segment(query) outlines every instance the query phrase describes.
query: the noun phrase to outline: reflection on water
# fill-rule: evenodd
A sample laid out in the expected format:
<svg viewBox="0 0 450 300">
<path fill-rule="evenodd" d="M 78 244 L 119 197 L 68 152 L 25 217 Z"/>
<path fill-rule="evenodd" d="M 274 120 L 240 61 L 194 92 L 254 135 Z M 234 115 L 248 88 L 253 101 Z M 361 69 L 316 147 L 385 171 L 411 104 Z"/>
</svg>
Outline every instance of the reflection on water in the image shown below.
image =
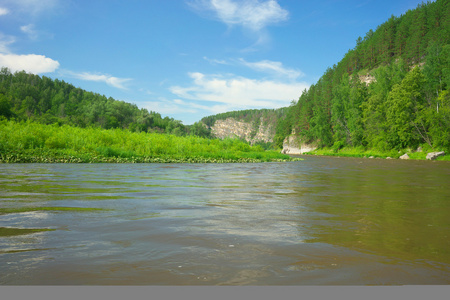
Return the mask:
<svg viewBox="0 0 450 300">
<path fill-rule="evenodd" d="M 450 163 L 436 162 L 306 157 L 302 162 L 248 164 L 0 164 L 0 234 L 0 266 L 0 285 L 62 284 L 69 285 L 308 285 L 423 284 L 450 284 L 450 244 L 448 236 L 450 227 Z M 102 210 L 73 210 L 27 211 L 35 207 L 101 208 Z"/>
</svg>

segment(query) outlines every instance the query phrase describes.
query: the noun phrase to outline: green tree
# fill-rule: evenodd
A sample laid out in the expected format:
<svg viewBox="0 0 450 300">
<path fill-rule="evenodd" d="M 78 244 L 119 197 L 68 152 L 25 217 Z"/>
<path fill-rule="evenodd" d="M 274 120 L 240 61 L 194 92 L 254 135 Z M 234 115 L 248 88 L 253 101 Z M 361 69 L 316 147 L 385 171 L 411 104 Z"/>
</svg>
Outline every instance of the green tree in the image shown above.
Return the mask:
<svg viewBox="0 0 450 300">
<path fill-rule="evenodd" d="M 331 111 L 331 120 L 333 128 L 333 140 L 336 142 L 341 142 L 347 144 L 351 144 L 351 133 L 348 126 L 347 113 L 349 108 L 350 92 L 350 81 L 349 76 L 346 72 L 342 77 L 339 84 L 333 87 L 333 99 Z"/>
<path fill-rule="evenodd" d="M 391 147 L 399 149 L 409 146 L 415 146 L 419 141 L 421 136 L 427 142 L 426 134 L 427 130 L 423 124 L 418 124 L 420 121 L 419 115 L 423 113 L 425 101 L 424 96 L 425 77 L 419 68 L 415 66 L 405 77 L 400 84 L 394 86 L 388 96 L 387 103 L 386 117 L 388 132 L 387 138 Z"/>
<path fill-rule="evenodd" d="M 432 142 L 432 146 L 436 148 L 443 148 L 448 150 L 446 151 L 450 151 L 450 92 L 446 90 L 440 93 L 437 100 L 440 104 L 440 108 L 438 112 L 433 108 L 428 108 L 425 113 L 422 117 L 424 118 L 423 122 L 425 122 L 427 126 L 429 138 Z"/>
<path fill-rule="evenodd" d="M 436 42 L 432 42 L 429 46 L 427 50 L 427 56 L 423 71 L 427 79 L 427 90 L 434 94 L 435 98 L 439 97 L 439 93 L 443 90 L 445 85 L 444 76 L 444 69 L 449 67 L 447 66 L 450 62 L 450 56 L 449 58 L 450 51 L 443 51 L 443 47 Z"/>
<path fill-rule="evenodd" d="M 8 97 L 1 93 L 0 94 L 0 116 L 3 116 L 9 119 L 10 118 L 14 116 L 13 112 L 11 110 L 11 105 L 10 101 Z"/>
<path fill-rule="evenodd" d="M 362 104 L 366 101 L 368 94 L 367 87 L 365 83 L 361 82 L 357 76 L 353 76 L 351 84 L 349 99 L 349 108 L 347 112 L 348 127 L 351 133 L 350 139 L 353 146 L 365 144 L 364 137 L 364 131 L 362 119 Z"/>
<path fill-rule="evenodd" d="M 195 122 L 190 128 L 190 134 L 195 136 L 207 138 L 210 138 L 211 134 L 211 130 L 203 123 L 199 122 Z"/>
</svg>

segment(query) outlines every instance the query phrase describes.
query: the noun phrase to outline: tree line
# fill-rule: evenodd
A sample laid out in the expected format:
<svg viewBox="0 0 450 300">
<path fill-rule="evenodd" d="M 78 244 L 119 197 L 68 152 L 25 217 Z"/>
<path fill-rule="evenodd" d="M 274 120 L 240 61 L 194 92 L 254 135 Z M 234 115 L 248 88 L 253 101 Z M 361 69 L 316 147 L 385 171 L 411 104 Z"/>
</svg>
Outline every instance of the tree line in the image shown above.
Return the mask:
<svg viewBox="0 0 450 300">
<path fill-rule="evenodd" d="M 286 109 L 271 109 L 234 111 L 206 117 L 192 125 L 183 125 L 181 121 L 166 117 L 162 117 L 159 113 L 138 108 L 135 104 L 124 102 L 76 87 L 62 80 L 31 74 L 24 71 L 12 73 L 8 68 L 3 67 L 0 72 L 0 116 L 20 121 L 31 120 L 38 123 L 45 124 L 69 125 L 84 128 L 93 126 L 105 129 L 112 129 L 116 128 L 127 129 L 133 132 L 154 132 L 172 134 L 179 136 L 193 135 L 212 139 L 210 127 L 214 125 L 216 120 L 232 117 L 238 120 L 259 125 L 261 119 L 265 125 L 276 124 L 277 120 L 283 115 Z"/>
<path fill-rule="evenodd" d="M 155 132 L 172 134 L 180 136 L 193 135 L 208 137 L 209 133 L 200 123 L 189 126 L 183 125 L 181 121 L 166 117 L 162 117 L 159 113 L 140 108 L 135 105 L 96 93 L 86 91 L 62 80 L 27 73 L 24 71 L 12 73 L 8 68 L 2 67 L 0 73 L 0 116 L 20 121 L 29 120 L 44 124 L 50 124 L 69 125 L 84 128 L 93 126 L 108 129 L 118 128 L 127 129 L 133 132 Z"/>
<path fill-rule="evenodd" d="M 258 122 L 258 126 L 261 121 L 265 125 L 270 125 L 268 124 L 276 125 L 278 119 L 282 117 L 286 112 L 288 108 L 281 108 L 277 109 L 253 109 L 234 111 L 227 112 L 209 116 L 202 118 L 200 121 L 209 127 L 212 127 L 217 120 L 224 120 L 228 118 L 232 118 L 238 121 L 250 123 Z"/>
<path fill-rule="evenodd" d="M 434 2 L 423 3 L 398 18 L 393 16 L 386 22 L 379 26 L 374 33 L 371 29 L 364 39 L 358 38 L 354 49 L 350 50 L 338 64 L 328 68 L 318 82 L 302 92 L 298 100 L 291 105 L 283 118 L 278 123 L 275 141 L 280 148 L 285 137 L 294 132 L 302 141 L 316 144 L 320 147 L 331 147 L 339 149 L 345 146 L 374 148 L 381 150 L 416 148 L 420 145 L 427 145 L 432 148 L 450 149 L 450 9 L 449 0 L 438 0 Z"/>
</svg>

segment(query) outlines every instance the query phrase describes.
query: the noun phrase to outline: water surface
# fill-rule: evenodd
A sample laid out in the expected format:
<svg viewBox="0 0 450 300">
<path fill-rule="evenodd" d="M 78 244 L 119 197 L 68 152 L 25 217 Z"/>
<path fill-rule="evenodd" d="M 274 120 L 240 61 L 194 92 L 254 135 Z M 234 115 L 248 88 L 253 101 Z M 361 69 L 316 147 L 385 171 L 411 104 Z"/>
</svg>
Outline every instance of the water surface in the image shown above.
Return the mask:
<svg viewBox="0 0 450 300">
<path fill-rule="evenodd" d="M 0 284 L 5 285 L 354 285 L 375 285 L 450 284 L 450 163 L 443 162 L 314 157 L 305 157 L 304 162 L 233 164 L 0 164 Z"/>
</svg>

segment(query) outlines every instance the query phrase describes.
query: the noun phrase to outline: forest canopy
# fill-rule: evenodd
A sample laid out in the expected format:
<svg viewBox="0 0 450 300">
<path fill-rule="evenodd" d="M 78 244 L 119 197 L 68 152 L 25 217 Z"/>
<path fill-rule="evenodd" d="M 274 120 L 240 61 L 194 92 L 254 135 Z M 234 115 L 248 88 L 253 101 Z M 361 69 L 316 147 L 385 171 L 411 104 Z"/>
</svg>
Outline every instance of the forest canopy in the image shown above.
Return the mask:
<svg viewBox="0 0 450 300">
<path fill-rule="evenodd" d="M 204 136 L 209 132 L 201 132 L 202 128 L 197 125 L 193 127 L 183 125 L 182 122 L 168 117 L 162 117 L 159 113 L 139 108 L 134 104 L 121 101 L 95 93 L 83 90 L 61 80 L 46 77 L 27 73 L 23 71 L 12 74 L 9 69 L 3 67 L 0 72 L 0 116 L 22 120 L 30 120 L 44 124 L 65 124 L 83 128 L 92 126 L 107 129 L 117 128 L 128 129 L 133 132 L 156 132 L 173 134 L 181 136 L 197 131 Z"/>
<path fill-rule="evenodd" d="M 283 119 L 278 122 L 275 140 L 280 148 L 285 137 L 294 132 L 303 142 L 315 144 L 320 147 L 331 147 L 339 149 L 345 146 L 374 148 L 381 150 L 415 148 L 422 144 L 426 144 L 432 148 L 450 149 L 450 19 L 450 6 L 448 0 L 438 0 L 434 2 L 423 3 L 399 17 L 393 16 L 374 31 L 370 30 L 364 38 L 358 38 L 354 49 L 349 50 L 339 63 L 327 69 L 318 82 L 302 93 L 297 102 L 293 103 Z"/>
</svg>

